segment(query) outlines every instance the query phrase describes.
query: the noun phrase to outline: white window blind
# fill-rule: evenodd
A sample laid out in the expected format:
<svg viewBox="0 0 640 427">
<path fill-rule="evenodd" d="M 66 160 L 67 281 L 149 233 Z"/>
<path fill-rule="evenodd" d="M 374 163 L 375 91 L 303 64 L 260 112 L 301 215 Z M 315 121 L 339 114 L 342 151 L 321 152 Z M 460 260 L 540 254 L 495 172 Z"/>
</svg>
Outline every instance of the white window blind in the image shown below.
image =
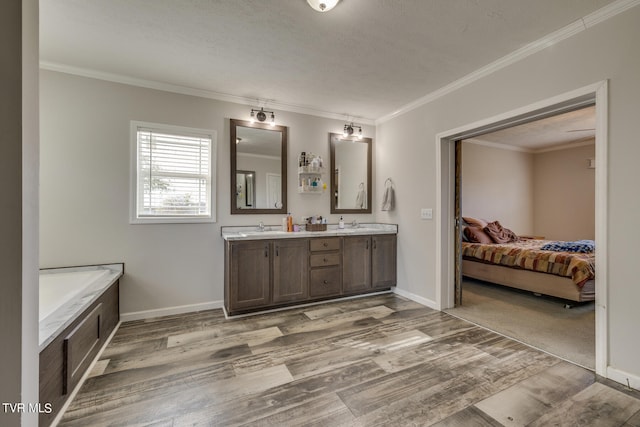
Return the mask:
<svg viewBox="0 0 640 427">
<path fill-rule="evenodd" d="M 147 222 L 193 222 L 191 220 L 203 219 L 212 221 L 212 135 L 195 132 L 186 129 L 174 130 L 136 125 L 136 212 L 134 222 L 146 222 L 145 219 L 154 219 Z"/>
</svg>

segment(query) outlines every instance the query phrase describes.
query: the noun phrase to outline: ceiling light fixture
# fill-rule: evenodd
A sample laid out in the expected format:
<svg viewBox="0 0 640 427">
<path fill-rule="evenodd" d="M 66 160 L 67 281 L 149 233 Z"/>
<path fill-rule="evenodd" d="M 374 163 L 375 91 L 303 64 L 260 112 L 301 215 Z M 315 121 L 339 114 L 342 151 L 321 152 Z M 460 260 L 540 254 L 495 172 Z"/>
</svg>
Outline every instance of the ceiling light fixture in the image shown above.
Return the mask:
<svg viewBox="0 0 640 427">
<path fill-rule="evenodd" d="M 308 5 L 311 7 L 315 10 L 319 12 L 327 12 L 334 8 L 340 0 L 307 0 Z"/>
<path fill-rule="evenodd" d="M 265 111 L 264 108 L 260 108 L 260 110 L 256 109 L 251 109 L 251 111 L 250 116 L 252 124 L 256 119 L 260 122 L 264 122 L 267 118 L 267 113 L 271 114 L 270 115 L 270 123 L 273 127 L 275 124 L 275 115 L 273 111 Z"/>
<path fill-rule="evenodd" d="M 346 124 L 344 125 L 343 134 L 344 137 L 352 137 L 356 129 L 358 130 L 357 137 L 358 139 L 362 139 L 363 135 L 362 134 L 362 127 L 354 124 L 352 121 L 350 124 Z"/>
</svg>

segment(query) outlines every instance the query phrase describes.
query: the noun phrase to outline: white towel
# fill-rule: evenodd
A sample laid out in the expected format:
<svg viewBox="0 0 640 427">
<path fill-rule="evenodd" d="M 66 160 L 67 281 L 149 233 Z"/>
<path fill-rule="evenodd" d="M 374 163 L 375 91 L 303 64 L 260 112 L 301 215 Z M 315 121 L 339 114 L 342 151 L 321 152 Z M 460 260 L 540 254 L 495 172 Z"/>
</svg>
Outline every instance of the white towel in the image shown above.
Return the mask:
<svg viewBox="0 0 640 427">
<path fill-rule="evenodd" d="M 384 211 L 390 211 L 394 209 L 394 190 L 392 185 L 390 185 L 385 188 L 385 191 L 383 197 L 382 206 L 381 210 Z"/>
</svg>

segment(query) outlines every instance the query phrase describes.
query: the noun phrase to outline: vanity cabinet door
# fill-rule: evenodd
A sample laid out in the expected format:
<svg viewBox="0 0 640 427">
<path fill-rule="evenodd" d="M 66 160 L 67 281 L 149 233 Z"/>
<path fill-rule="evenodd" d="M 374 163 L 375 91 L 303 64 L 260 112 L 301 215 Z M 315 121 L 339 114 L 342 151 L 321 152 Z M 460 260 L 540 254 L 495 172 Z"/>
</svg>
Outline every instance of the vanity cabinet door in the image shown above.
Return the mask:
<svg viewBox="0 0 640 427">
<path fill-rule="evenodd" d="M 258 240 L 256 241 L 240 241 L 231 243 L 231 247 L 229 283 L 229 310 L 233 311 L 242 309 L 266 306 L 270 303 L 270 240 Z"/>
<path fill-rule="evenodd" d="M 396 235 L 374 235 L 372 238 L 372 288 L 388 288 L 396 285 L 396 269 L 397 261 L 396 257 L 397 251 L 397 240 Z"/>
<path fill-rule="evenodd" d="M 351 236 L 344 238 L 343 247 L 343 289 L 344 293 L 352 293 L 371 289 L 371 236 Z"/>
<path fill-rule="evenodd" d="M 278 303 L 304 300 L 308 298 L 308 279 L 309 265 L 308 263 L 309 239 L 294 239 L 286 240 L 273 240 L 273 247 L 272 255 L 273 265 L 273 302 Z"/>
</svg>

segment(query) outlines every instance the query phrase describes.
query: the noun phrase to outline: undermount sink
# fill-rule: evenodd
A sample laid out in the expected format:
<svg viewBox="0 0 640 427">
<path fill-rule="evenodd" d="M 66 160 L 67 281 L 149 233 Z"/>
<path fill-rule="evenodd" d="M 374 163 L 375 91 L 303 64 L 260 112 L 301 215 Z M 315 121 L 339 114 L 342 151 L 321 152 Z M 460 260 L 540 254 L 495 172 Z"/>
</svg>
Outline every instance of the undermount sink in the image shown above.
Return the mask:
<svg viewBox="0 0 640 427">
<path fill-rule="evenodd" d="M 241 235 L 249 236 L 262 235 L 271 235 L 282 234 L 286 234 L 287 232 L 280 230 L 266 230 L 262 231 L 256 230 L 254 231 L 243 231 L 238 233 Z"/>
<path fill-rule="evenodd" d="M 339 233 L 343 233 L 347 234 L 359 232 L 360 233 L 366 233 L 371 231 L 371 229 L 362 227 L 358 227 L 360 228 L 352 228 L 338 229 L 337 232 Z"/>
</svg>

